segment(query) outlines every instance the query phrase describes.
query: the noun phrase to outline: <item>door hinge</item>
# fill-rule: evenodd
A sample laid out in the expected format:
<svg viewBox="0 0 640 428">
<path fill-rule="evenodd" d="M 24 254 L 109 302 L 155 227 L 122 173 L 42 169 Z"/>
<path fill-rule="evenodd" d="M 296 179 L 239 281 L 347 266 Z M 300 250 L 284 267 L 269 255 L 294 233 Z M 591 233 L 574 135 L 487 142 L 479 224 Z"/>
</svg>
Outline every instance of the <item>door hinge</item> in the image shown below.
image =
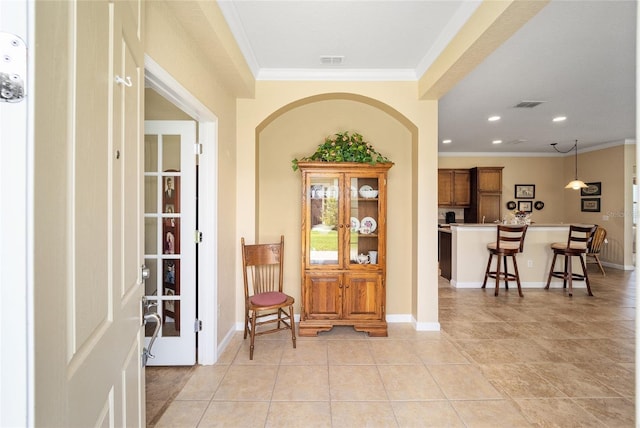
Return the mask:
<svg viewBox="0 0 640 428">
<path fill-rule="evenodd" d="M 195 143 L 194 146 L 194 154 L 198 155 L 202 155 L 203 151 L 203 145 L 200 143 Z"/>
<path fill-rule="evenodd" d="M 203 235 L 201 231 L 196 230 L 194 234 L 194 240 L 196 244 L 201 243 L 202 243 L 203 239 Z"/>
<path fill-rule="evenodd" d="M 0 32 L 0 101 L 4 102 L 15 103 L 22 101 L 26 94 L 27 62 L 27 49 L 26 45 L 22 39 L 16 35 L 6 32 Z"/>
<path fill-rule="evenodd" d="M 197 319 L 196 319 L 194 325 L 194 332 L 197 332 L 195 333 L 202 331 L 202 321 Z"/>
</svg>

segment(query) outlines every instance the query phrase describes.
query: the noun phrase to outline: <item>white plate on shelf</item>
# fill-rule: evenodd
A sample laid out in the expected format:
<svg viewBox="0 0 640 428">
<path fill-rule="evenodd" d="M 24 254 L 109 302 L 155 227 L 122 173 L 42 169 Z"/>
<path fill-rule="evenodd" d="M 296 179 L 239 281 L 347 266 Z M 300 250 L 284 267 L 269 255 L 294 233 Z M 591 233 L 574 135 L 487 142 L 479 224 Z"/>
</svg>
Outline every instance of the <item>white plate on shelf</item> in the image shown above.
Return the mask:
<svg viewBox="0 0 640 428">
<path fill-rule="evenodd" d="M 364 185 L 360 187 L 359 190 L 361 192 L 366 191 L 370 191 L 374 189 L 369 185 Z"/>
<path fill-rule="evenodd" d="M 355 217 L 351 217 L 351 230 L 352 232 L 356 232 L 359 230 L 360 226 L 360 221 Z"/>
<path fill-rule="evenodd" d="M 369 229 L 369 233 L 373 233 L 376 229 L 377 228 L 377 224 L 376 220 L 371 217 L 364 217 L 360 222 L 360 227 L 368 227 Z"/>
</svg>

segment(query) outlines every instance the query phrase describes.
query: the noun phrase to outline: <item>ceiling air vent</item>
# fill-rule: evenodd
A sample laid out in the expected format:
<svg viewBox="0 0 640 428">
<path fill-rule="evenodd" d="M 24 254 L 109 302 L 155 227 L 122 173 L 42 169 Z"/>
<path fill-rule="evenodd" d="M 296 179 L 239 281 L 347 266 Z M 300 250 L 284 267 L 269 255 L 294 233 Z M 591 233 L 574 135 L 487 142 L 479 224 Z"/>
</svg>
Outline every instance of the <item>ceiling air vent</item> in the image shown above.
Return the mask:
<svg viewBox="0 0 640 428">
<path fill-rule="evenodd" d="M 545 102 L 546 101 L 522 101 L 520 102 L 513 107 L 517 108 L 533 108 Z"/>
<path fill-rule="evenodd" d="M 320 56 L 320 63 L 323 65 L 340 65 L 342 64 L 344 60 L 344 56 L 326 55 L 324 56 Z"/>
</svg>

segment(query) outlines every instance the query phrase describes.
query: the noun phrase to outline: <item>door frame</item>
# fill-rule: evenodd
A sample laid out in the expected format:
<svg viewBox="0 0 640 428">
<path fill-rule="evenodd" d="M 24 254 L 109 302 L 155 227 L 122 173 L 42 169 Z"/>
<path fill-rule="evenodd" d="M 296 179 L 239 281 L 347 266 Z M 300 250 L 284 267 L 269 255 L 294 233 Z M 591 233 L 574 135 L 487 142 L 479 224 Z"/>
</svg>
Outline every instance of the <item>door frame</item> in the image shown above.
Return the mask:
<svg viewBox="0 0 640 428">
<path fill-rule="evenodd" d="M 35 54 L 31 44 L 35 37 L 35 8 L 33 2 L 0 2 L 0 31 L 17 35 L 24 41 L 27 47 L 25 86 L 25 98 L 19 103 L 2 103 L 0 115 L 0 192 L 0 267 L 0 284 L 13 285 L 0 287 L 0 349 L 2 353 L 0 360 L 0 426 L 33 426 L 35 413 L 34 364 L 34 312 L 33 256 L 34 250 L 33 232 L 34 196 L 33 178 L 34 126 L 34 96 Z"/>
<path fill-rule="evenodd" d="M 145 54 L 145 80 L 146 84 L 198 122 L 198 142 L 203 146 L 203 153 L 199 158 L 199 204 L 198 208 L 199 230 L 203 235 L 203 240 L 198 246 L 198 260 L 207 260 L 207 263 L 199 263 L 196 274 L 199 286 L 197 291 L 198 307 L 198 318 L 202 323 L 202 330 L 198 333 L 197 362 L 202 365 L 214 364 L 218 358 L 217 298 L 218 294 L 217 271 L 218 250 L 217 245 L 217 211 L 218 189 L 217 175 L 218 119 L 214 114 L 147 54 Z"/>
</svg>

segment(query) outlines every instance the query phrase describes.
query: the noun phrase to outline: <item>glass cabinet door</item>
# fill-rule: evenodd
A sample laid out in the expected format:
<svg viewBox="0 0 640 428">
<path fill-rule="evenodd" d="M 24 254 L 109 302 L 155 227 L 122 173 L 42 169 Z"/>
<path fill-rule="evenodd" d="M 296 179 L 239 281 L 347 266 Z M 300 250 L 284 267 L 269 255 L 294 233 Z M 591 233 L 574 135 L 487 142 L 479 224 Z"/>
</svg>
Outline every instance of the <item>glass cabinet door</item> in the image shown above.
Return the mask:
<svg viewBox="0 0 640 428">
<path fill-rule="evenodd" d="M 309 265 L 339 265 L 340 257 L 340 236 L 341 184 L 340 175 L 326 176 L 310 175 L 307 184 L 307 193 L 308 201 L 307 220 L 309 237 L 307 241 L 309 245 Z"/>
<path fill-rule="evenodd" d="M 349 249 L 349 261 L 350 265 L 360 264 L 364 265 L 369 264 L 378 265 L 378 254 L 379 236 L 378 232 L 379 194 L 379 180 L 377 176 L 373 177 L 360 177 L 350 176 L 347 181 L 350 185 L 349 212 L 350 220 Z"/>
</svg>

